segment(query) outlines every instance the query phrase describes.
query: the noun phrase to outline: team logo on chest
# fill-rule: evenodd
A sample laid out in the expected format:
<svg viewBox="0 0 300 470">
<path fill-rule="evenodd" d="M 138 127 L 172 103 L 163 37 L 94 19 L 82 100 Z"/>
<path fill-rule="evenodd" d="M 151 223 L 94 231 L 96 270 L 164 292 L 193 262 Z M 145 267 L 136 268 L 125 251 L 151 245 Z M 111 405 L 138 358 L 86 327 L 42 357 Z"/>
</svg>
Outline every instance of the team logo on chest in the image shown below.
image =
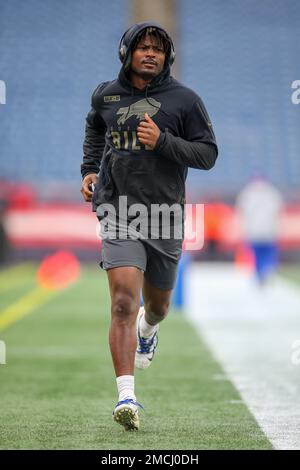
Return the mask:
<svg viewBox="0 0 300 470">
<path fill-rule="evenodd" d="M 134 116 L 139 120 L 144 119 L 145 112 L 151 117 L 155 115 L 159 110 L 161 106 L 161 103 L 157 101 L 153 98 L 147 98 L 149 99 L 144 98 L 144 99 L 138 101 L 134 103 L 127 107 L 120 107 L 116 114 L 120 116 L 117 122 L 118 125 L 124 124 L 128 119 Z"/>
</svg>

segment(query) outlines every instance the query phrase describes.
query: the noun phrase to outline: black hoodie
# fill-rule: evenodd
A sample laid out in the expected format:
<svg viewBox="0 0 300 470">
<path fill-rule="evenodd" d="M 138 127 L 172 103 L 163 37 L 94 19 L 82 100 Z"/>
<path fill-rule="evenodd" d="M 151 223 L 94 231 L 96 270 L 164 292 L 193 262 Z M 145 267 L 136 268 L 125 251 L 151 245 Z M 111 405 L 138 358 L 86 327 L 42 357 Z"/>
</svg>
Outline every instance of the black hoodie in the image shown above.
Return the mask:
<svg viewBox="0 0 300 470">
<path fill-rule="evenodd" d="M 143 203 L 149 208 L 151 203 L 171 205 L 175 203 L 185 204 L 185 183 L 188 167 L 209 170 L 214 166 L 218 151 L 211 122 L 203 103 L 196 93 L 183 85 L 171 76 L 169 63 L 166 59 L 164 70 L 143 90 L 134 88 L 126 74 L 123 65 L 116 80 L 99 84 L 92 96 L 92 108 L 87 117 L 84 144 L 84 155 L 81 167 L 82 178 L 91 173 L 99 173 L 99 177 L 93 196 L 93 211 L 102 203 L 112 203 L 117 210 L 119 196 L 127 196 L 128 206 L 134 203 Z M 162 132 L 153 151 L 139 142 L 137 136 L 137 127 L 143 118 L 146 111 Z M 127 59 L 130 52 L 130 46 L 136 35 L 152 23 L 144 23 L 137 28 L 129 41 Z"/>
</svg>

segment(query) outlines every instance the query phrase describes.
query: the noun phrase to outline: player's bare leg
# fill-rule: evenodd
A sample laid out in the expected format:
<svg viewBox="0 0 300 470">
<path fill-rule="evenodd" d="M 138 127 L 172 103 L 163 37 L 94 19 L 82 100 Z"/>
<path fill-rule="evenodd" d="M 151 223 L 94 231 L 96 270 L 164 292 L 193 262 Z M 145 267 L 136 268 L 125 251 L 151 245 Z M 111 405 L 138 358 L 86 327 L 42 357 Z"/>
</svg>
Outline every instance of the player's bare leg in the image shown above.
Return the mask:
<svg viewBox="0 0 300 470">
<path fill-rule="evenodd" d="M 157 332 L 159 327 L 159 323 L 164 320 L 168 313 L 172 290 L 162 290 L 153 286 L 150 282 L 144 279 L 143 290 L 144 307 L 140 308 L 137 321 L 137 337 L 138 343 L 135 358 L 135 366 L 140 369 L 145 369 L 149 367 L 155 353 L 158 341 Z"/>
<path fill-rule="evenodd" d="M 117 267 L 107 271 L 108 276 L 111 300 L 111 325 L 109 333 L 109 341 L 115 372 L 117 377 L 123 375 L 133 375 L 134 367 L 134 358 L 136 346 L 136 334 L 135 327 L 136 319 L 140 304 L 140 291 L 143 281 L 143 275 L 142 271 L 135 267 Z"/>
<path fill-rule="evenodd" d="M 138 411 L 139 404 L 136 401 L 134 389 L 134 363 L 136 347 L 137 343 L 136 338 L 136 319 L 140 304 L 140 291 L 143 281 L 143 273 L 138 268 L 132 267 L 118 267 L 107 270 L 111 299 L 111 325 L 109 333 L 109 341 L 111 353 L 116 375 L 117 385 L 119 393 L 119 400 L 113 414 L 115 421 L 124 426 L 126 430 L 137 430 L 139 426 Z"/>
<path fill-rule="evenodd" d="M 145 320 L 151 325 L 156 325 L 163 320 L 168 314 L 172 290 L 162 290 L 153 286 L 146 278 L 144 278 L 143 289 L 143 296 L 145 312 Z"/>
</svg>

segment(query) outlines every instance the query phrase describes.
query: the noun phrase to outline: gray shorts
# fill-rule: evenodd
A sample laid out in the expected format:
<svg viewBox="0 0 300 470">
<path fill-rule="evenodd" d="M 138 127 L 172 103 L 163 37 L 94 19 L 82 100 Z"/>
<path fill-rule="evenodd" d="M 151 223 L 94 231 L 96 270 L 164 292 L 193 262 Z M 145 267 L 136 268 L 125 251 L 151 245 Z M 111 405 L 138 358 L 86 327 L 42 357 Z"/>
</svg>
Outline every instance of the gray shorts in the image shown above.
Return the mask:
<svg viewBox="0 0 300 470">
<path fill-rule="evenodd" d="M 155 287 L 164 290 L 169 290 L 173 288 L 176 280 L 177 269 L 182 250 L 182 240 L 170 239 L 163 239 L 159 240 L 151 239 L 112 239 L 106 238 L 102 240 L 102 246 L 100 266 L 106 270 L 117 267 L 126 266 L 133 266 L 141 269 L 144 273 L 146 279 Z"/>
</svg>

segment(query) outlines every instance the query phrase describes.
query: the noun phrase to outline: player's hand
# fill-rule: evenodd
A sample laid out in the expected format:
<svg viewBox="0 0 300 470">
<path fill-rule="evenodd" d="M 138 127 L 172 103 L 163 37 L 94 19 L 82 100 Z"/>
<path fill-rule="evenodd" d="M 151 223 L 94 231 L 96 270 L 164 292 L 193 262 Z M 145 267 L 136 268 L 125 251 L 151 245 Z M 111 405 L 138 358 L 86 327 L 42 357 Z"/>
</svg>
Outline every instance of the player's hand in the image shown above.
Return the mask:
<svg viewBox="0 0 300 470">
<path fill-rule="evenodd" d="M 89 185 L 93 184 L 96 185 L 98 179 L 97 174 L 93 173 L 92 173 L 85 176 L 82 182 L 81 192 L 85 200 L 85 201 L 89 202 L 91 201 L 93 192 L 90 189 Z"/>
<path fill-rule="evenodd" d="M 157 142 L 160 135 L 160 130 L 158 127 L 146 112 L 145 114 L 145 121 L 141 121 L 137 129 L 137 134 L 138 138 L 141 143 L 150 147 L 153 149 L 155 148 Z"/>
</svg>

